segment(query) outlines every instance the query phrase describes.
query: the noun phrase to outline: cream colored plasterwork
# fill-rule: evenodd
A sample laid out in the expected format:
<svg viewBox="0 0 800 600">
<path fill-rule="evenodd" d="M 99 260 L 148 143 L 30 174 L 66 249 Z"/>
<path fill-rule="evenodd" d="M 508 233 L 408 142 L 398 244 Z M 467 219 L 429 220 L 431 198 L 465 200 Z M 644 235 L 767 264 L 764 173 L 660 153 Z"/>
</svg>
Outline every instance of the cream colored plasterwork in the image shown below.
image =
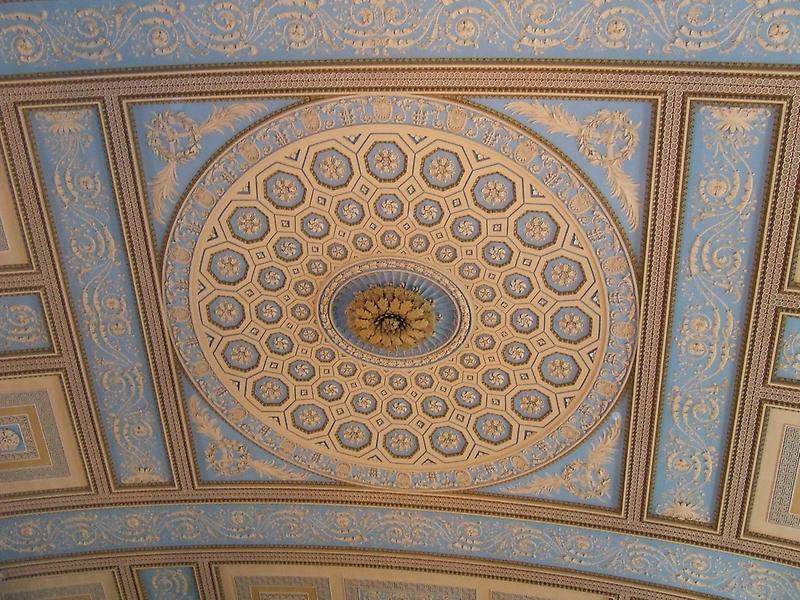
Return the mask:
<svg viewBox="0 0 800 600">
<path fill-rule="evenodd" d="M 548 107 L 539 102 L 514 101 L 507 104 L 506 108 L 513 113 L 530 119 L 545 126 L 550 133 L 566 135 L 576 140 L 580 152 L 589 163 L 604 169 L 612 194 L 619 202 L 628 225 L 635 231 L 639 226 L 639 216 L 641 212 L 641 202 L 638 196 L 639 186 L 629 174 L 624 171 L 623 164 L 633 156 L 639 141 L 639 128 L 641 124 L 632 122 L 627 112 L 602 109 L 580 121 L 561 106 Z"/>
<path fill-rule="evenodd" d="M 617 439 L 620 433 L 620 418 L 616 416 L 605 429 L 600 437 L 592 446 L 586 458 L 582 460 L 575 460 L 566 465 L 561 472 L 537 477 L 531 481 L 517 487 L 511 488 L 512 492 L 542 495 L 550 494 L 564 487 L 572 495 L 585 500 L 606 497 L 611 487 L 612 480 L 610 475 L 605 468 L 612 463 Z"/>
<path fill-rule="evenodd" d="M 786 437 L 789 427 L 800 427 L 800 410 L 767 405 L 762 434 L 762 440 L 756 465 L 756 473 L 751 494 L 749 515 L 747 523 L 748 531 L 754 534 L 781 539 L 793 544 L 800 544 L 800 529 L 773 522 L 769 517 L 773 505 L 781 500 L 777 495 L 777 476 Z M 792 504 L 791 512 L 794 513 L 796 507 L 797 485 L 789 487 L 794 490 L 794 499 L 784 499 L 784 504 Z"/>
<path fill-rule="evenodd" d="M 720 377 L 740 352 L 743 322 L 736 317 L 737 306 L 746 293 L 747 268 L 742 249 L 749 239 L 744 225 L 760 201 L 756 194 L 758 168 L 749 149 L 759 141 L 758 130 L 764 131 L 770 113 L 767 107 L 702 105 L 698 108 L 694 126 L 709 132 L 703 138 L 702 169 L 693 188 L 687 190 L 689 211 L 682 217 L 691 225 L 692 243 L 684 252 L 676 275 L 676 307 L 685 302 L 674 314 L 672 329 L 678 341 L 676 350 L 670 358 L 676 374 L 672 379 L 665 376 L 672 427 L 664 430 L 661 451 L 666 453 L 665 471 L 669 488 L 660 494 L 654 512 L 660 516 L 683 521 L 707 523 L 713 519 L 708 500 L 713 479 L 723 463 L 719 446 L 725 431 L 718 426 L 727 408 L 734 382 Z"/>
<path fill-rule="evenodd" d="M 308 473 L 282 468 L 270 462 L 253 458 L 245 442 L 225 437 L 216 423 L 211 417 L 209 410 L 202 405 L 200 399 L 194 395 L 189 398 L 189 416 L 200 434 L 212 441 L 205 449 L 203 455 L 208 468 L 225 477 L 234 477 L 250 469 L 258 473 L 262 476 L 279 480 L 308 480 Z"/>
<path fill-rule="evenodd" d="M 27 264 L 29 260 L 28 251 L 24 234 L 19 221 L 13 189 L 7 168 L 5 158 L 0 151 L 0 228 L 4 242 L 0 247 L 0 268 L 13 265 Z"/>
<path fill-rule="evenodd" d="M 12 478 L 3 483 L 0 494 L 39 494 L 54 490 L 82 488 L 87 486 L 88 480 L 69 408 L 62 378 L 59 374 L 43 374 L 37 376 L 0 379 L 0 394 L 22 394 L 46 391 L 53 421 L 57 424 L 57 431 L 43 431 L 36 439 L 36 451 L 39 456 L 38 460 L 28 465 L 28 468 L 46 467 L 51 464 L 54 451 L 49 448 L 48 444 L 60 443 L 67 474 L 47 478 L 45 471 L 41 477 Z M 14 407 L 19 414 L 23 408 L 28 408 L 27 417 L 29 421 L 40 421 L 33 407 Z M 9 467 L 14 468 L 14 462 L 9 462 Z"/>
<path fill-rule="evenodd" d="M 419 585 L 425 585 L 474 591 L 476 600 L 492 600 L 494 593 L 508 593 L 521 594 L 534 600 L 609 600 L 607 595 L 549 586 L 454 575 L 431 572 L 425 573 L 364 567 L 353 567 L 258 564 L 237 565 L 233 564 L 221 564 L 216 570 L 223 600 L 252 600 L 248 597 L 237 596 L 235 578 L 257 577 L 261 579 L 294 577 L 301 578 L 327 578 L 330 588 L 330 597 L 334 600 L 350 600 L 345 591 L 349 580 L 372 581 L 379 583 L 397 583 L 398 598 L 421 599 Z M 296 594 L 307 593 L 307 587 L 298 587 Z M 402 595 L 403 585 L 408 585 L 409 596 Z M 281 583 L 282 593 L 292 593 Z M 447 600 L 459 600 L 454 595 Z"/>
<path fill-rule="evenodd" d="M 3 582 L 0 591 L 0 600 L 17 600 L 21 598 L 56 600 L 119 600 L 123 599 L 114 571 L 90 571 L 84 572 L 63 574 L 39 577 L 33 577 Z"/>
<path fill-rule="evenodd" d="M 168 210 L 177 193 L 177 167 L 194 159 L 201 150 L 203 138 L 211 133 L 223 133 L 227 130 L 233 130 L 237 122 L 249 120 L 261 110 L 266 109 L 266 105 L 260 102 L 243 102 L 235 104 L 216 106 L 211 113 L 201 124 L 182 112 L 166 111 L 155 114 L 147 126 L 147 142 L 152 151 L 164 164 L 149 184 L 156 220 L 161 223 L 166 223 L 169 218 Z"/>
</svg>

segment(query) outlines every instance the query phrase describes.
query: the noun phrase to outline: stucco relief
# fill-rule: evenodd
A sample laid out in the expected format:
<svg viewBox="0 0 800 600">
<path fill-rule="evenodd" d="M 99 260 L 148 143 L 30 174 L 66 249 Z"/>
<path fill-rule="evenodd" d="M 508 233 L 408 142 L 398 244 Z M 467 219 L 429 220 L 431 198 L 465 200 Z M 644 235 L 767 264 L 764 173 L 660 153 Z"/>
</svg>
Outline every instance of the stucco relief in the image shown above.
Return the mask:
<svg viewBox="0 0 800 600">
<path fill-rule="evenodd" d="M 577 442 L 608 409 L 625 379 L 636 333 L 635 286 L 624 243 L 601 205 L 564 165 L 508 125 L 475 110 L 420 97 L 364 97 L 315 103 L 269 121 L 233 144 L 203 174 L 176 218 L 165 261 L 165 296 L 177 349 L 200 391 L 230 422 L 277 456 L 323 475 L 396 488 L 466 487 L 527 472 Z M 478 457 L 492 467 L 478 472 L 473 468 Z"/>
</svg>

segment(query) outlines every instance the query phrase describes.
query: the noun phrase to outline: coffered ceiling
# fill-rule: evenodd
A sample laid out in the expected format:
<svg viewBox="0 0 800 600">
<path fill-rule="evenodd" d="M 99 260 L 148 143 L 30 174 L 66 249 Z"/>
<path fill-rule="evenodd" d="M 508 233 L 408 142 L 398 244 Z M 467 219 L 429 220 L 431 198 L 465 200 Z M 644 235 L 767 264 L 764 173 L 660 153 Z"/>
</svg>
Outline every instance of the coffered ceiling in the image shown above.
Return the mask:
<svg viewBox="0 0 800 600">
<path fill-rule="evenodd" d="M 176 2 L 123 4 L 79 0 L 5 3 L 0 13 L 0 599 L 407 599 L 468 600 L 727 598 L 800 598 L 800 261 L 795 260 L 800 121 L 800 7 L 795 1 L 506 1 Z"/>
</svg>

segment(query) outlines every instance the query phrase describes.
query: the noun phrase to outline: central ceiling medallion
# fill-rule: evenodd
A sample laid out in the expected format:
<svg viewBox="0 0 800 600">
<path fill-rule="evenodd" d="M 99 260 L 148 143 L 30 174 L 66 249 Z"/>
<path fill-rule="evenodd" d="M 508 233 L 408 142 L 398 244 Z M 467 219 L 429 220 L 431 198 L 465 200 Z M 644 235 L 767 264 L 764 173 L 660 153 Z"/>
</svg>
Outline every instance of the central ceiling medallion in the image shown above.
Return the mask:
<svg viewBox="0 0 800 600">
<path fill-rule="evenodd" d="M 583 440 L 612 408 L 631 368 L 637 325 L 636 284 L 624 241 L 605 205 L 564 160 L 528 132 L 471 106 L 425 97 L 364 95 L 317 101 L 269 119 L 230 144 L 197 179 L 176 216 L 164 257 L 164 299 L 175 347 L 189 377 L 208 402 L 238 431 L 280 458 L 325 477 L 372 486 L 419 490 L 470 488 L 508 479 L 542 467 Z"/>
<path fill-rule="evenodd" d="M 334 343 L 349 354 L 366 362 L 391 368 L 416 367 L 435 362 L 452 353 L 464 340 L 469 332 L 471 319 L 469 304 L 460 289 L 441 272 L 410 260 L 399 258 L 383 258 L 358 264 L 342 271 L 334 277 L 320 295 L 319 315 L 322 328 Z"/>
<path fill-rule="evenodd" d="M 402 287 L 383 284 L 359 292 L 350 300 L 346 310 L 348 327 L 360 341 L 381 351 L 412 350 L 432 337 L 437 316 L 433 312 L 432 303 L 415 290 L 407 290 Z"/>
</svg>

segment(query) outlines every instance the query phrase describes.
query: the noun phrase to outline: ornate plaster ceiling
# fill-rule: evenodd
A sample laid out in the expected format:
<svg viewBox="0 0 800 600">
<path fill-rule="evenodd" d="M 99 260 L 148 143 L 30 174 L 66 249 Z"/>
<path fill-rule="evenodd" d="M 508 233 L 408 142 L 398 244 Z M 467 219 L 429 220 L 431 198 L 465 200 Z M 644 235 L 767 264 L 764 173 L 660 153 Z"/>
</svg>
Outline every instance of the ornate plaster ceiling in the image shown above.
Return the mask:
<svg viewBox="0 0 800 600">
<path fill-rule="evenodd" d="M 406 2 L 105 4 L 14 2 L 0 6 L 0 448 L 0 599 L 381 598 L 515 600 L 575 598 L 800 598 L 800 262 L 795 257 L 798 175 L 799 9 L 795 2 Z"/>
</svg>

